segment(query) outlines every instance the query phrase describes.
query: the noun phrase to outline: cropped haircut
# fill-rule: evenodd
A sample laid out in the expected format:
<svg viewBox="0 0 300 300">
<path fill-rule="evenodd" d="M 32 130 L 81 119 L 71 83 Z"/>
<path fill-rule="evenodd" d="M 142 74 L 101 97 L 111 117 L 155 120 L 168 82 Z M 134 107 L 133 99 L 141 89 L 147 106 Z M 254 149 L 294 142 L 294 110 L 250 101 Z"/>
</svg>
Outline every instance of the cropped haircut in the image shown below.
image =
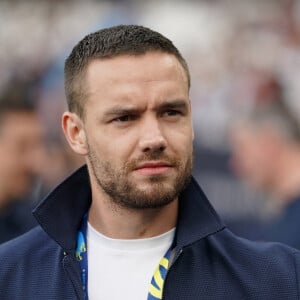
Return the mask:
<svg viewBox="0 0 300 300">
<path fill-rule="evenodd" d="M 161 34 L 146 27 L 135 25 L 121 25 L 99 30 L 86 36 L 75 46 L 65 62 L 64 75 L 65 73 L 65 92 L 69 111 L 77 113 L 82 119 L 84 116 L 84 100 L 87 94 L 85 90 L 85 76 L 87 68 L 90 62 L 95 59 L 107 58 L 111 58 L 123 55 L 142 55 L 154 51 L 170 54 L 176 57 L 182 66 L 186 74 L 188 87 L 190 87 L 190 75 L 187 63 L 179 51 L 172 42 Z"/>
</svg>

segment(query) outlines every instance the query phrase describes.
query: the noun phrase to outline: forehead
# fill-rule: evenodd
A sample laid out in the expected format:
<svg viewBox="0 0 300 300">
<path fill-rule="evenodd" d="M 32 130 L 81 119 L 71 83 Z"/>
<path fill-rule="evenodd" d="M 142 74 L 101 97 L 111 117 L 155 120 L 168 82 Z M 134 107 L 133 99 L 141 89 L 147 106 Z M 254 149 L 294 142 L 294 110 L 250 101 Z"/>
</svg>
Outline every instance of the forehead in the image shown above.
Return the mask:
<svg viewBox="0 0 300 300">
<path fill-rule="evenodd" d="M 102 87 L 101 85 L 119 85 L 123 83 L 138 83 L 136 84 L 167 81 L 176 81 L 181 83 L 188 88 L 188 81 L 186 73 L 179 61 L 174 55 L 156 51 L 154 51 L 139 55 L 121 55 L 111 58 L 94 59 L 89 64 L 86 73 L 86 79 L 87 91 L 93 93 L 97 88 Z"/>
</svg>

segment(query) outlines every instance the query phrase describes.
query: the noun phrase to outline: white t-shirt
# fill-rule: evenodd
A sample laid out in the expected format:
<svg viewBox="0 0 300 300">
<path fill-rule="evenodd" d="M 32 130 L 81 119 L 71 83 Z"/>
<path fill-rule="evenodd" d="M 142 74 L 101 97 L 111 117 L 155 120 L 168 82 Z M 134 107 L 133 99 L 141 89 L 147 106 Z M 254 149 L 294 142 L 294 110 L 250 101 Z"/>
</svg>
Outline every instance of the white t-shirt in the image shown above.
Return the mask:
<svg viewBox="0 0 300 300">
<path fill-rule="evenodd" d="M 153 274 L 161 259 L 165 254 L 171 245 L 175 234 L 175 228 L 159 236 L 143 239 L 128 240 L 112 239 L 107 237 L 98 232 L 88 223 L 87 232 L 88 266 L 88 292 L 90 300 L 140 300 L 147 299 L 148 292 Z"/>
</svg>

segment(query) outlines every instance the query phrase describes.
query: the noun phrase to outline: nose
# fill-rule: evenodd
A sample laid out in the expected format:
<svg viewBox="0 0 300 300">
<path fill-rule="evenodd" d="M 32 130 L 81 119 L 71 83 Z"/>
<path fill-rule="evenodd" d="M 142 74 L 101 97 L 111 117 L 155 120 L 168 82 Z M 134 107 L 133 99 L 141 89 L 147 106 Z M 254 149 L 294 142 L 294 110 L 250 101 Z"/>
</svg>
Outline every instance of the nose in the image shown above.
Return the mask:
<svg viewBox="0 0 300 300">
<path fill-rule="evenodd" d="M 158 120 L 156 120 L 158 119 L 153 117 L 143 121 L 143 124 L 141 128 L 139 145 L 141 150 L 145 153 L 158 152 L 162 152 L 166 149 L 167 143 Z"/>
</svg>

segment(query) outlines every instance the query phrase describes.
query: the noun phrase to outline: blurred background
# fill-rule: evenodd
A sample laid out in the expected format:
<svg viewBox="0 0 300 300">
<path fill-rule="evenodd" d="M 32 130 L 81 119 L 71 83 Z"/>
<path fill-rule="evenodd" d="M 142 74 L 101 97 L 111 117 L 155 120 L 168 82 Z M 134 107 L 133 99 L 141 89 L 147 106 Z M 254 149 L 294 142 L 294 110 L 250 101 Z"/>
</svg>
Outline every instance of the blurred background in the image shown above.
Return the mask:
<svg viewBox="0 0 300 300">
<path fill-rule="evenodd" d="M 63 137 L 60 122 L 62 113 L 66 108 L 63 86 L 63 64 L 72 47 L 88 33 L 104 27 L 120 24 L 140 24 L 161 32 L 174 42 L 188 62 L 192 78 L 191 97 L 195 130 L 195 161 L 194 174 L 217 211 L 233 231 L 248 238 L 262 240 L 281 240 L 268 234 L 282 219 L 290 205 L 300 199 L 300 166 L 298 133 L 300 120 L 300 87 L 298 83 L 300 72 L 300 0 L 265 0 L 149 1 L 91 1 L 61 1 L 47 0 L 32 1 L 0 0 L 0 102 L 30 102 L 40 123 L 33 128 L 39 127 L 23 161 L 23 170 L 18 170 L 23 176 L 23 188 L 17 193 L 18 182 L 15 175 L 7 176 L 12 167 L 7 165 L 9 154 L 13 153 L 11 149 L 3 150 L 2 161 L 0 157 L 0 174 L 13 184 L 0 186 L 0 242 L 26 231 L 33 223 L 16 211 L 28 211 L 67 175 L 83 163 L 82 159 L 71 152 Z M 30 138 L 31 129 L 21 137 L 16 137 L 15 144 L 18 150 L 12 160 L 24 153 L 25 141 Z M 7 125 L 8 135 L 12 136 L 12 127 L 17 124 L 22 128 L 27 121 L 16 117 L 15 121 Z M 2 118 L 0 105 L 0 145 L 8 143 L 1 134 L 5 121 L 13 118 Z M 284 145 L 291 145 L 292 154 L 286 149 L 281 153 L 270 150 L 279 149 L 279 136 Z M 270 121 L 257 126 L 257 115 L 261 116 L 260 110 L 267 113 L 261 119 Z M 280 108 L 273 114 L 273 106 L 278 106 L 278 102 L 284 103 L 284 109 Z M 291 211 L 295 214 L 295 223 L 300 217 L 294 207 Z M 14 163 L 16 169 L 21 169 L 22 163 Z M 275 137 L 278 128 L 277 143 L 268 136 Z M 291 138 L 286 132 L 297 132 Z M 25 140 L 18 144 L 17 138 Z M 298 228 L 294 222 L 291 227 Z M 258 137 L 263 132 L 267 135 Z M 298 247 L 295 243 L 286 242 Z M 270 151 L 262 154 L 265 149 Z"/>
</svg>

